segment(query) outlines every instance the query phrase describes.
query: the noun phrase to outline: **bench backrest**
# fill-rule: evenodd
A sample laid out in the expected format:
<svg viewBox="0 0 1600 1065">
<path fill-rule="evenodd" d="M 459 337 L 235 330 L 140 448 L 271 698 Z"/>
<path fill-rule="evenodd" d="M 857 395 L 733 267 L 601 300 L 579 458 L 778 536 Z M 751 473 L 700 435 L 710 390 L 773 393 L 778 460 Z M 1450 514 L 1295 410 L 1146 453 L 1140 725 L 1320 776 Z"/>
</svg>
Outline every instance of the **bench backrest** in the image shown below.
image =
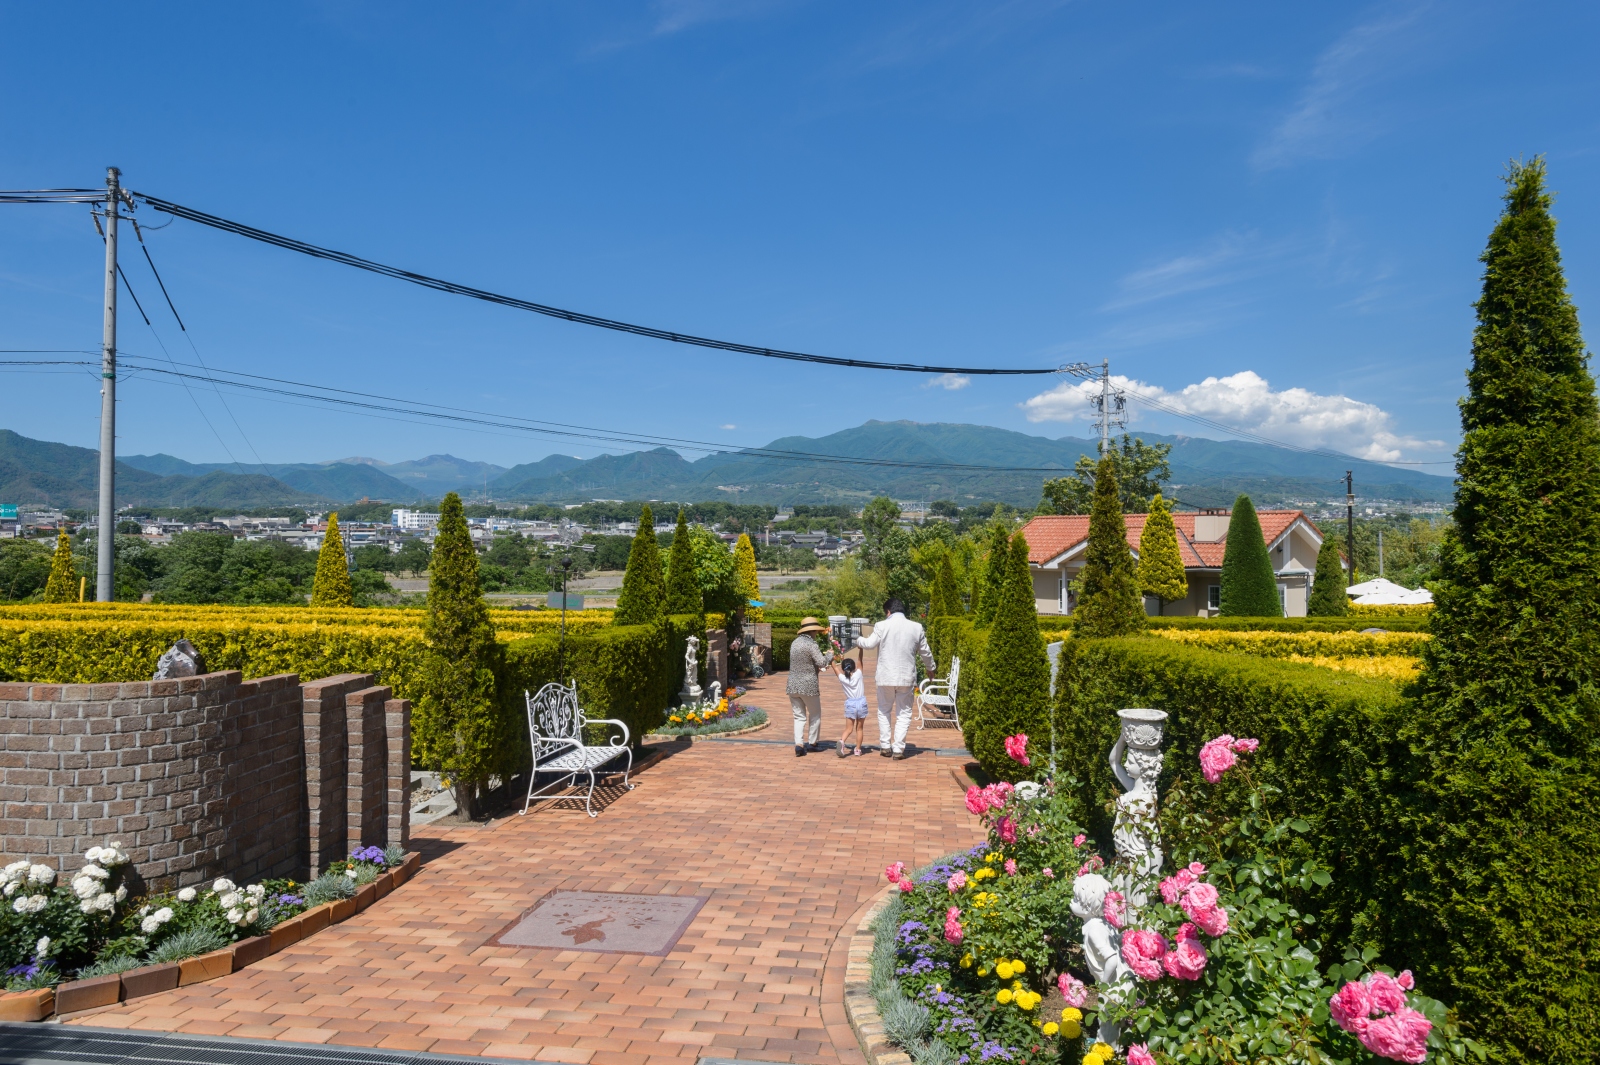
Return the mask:
<svg viewBox="0 0 1600 1065">
<path fill-rule="evenodd" d="M 953 657 L 949 673 L 948 694 L 953 702 L 957 697 L 957 691 L 960 673 L 960 669 L 961 661 L 959 657 Z"/>
<path fill-rule="evenodd" d="M 582 742 L 585 717 L 578 704 L 575 682 L 570 686 L 552 682 L 543 686 L 537 695 L 531 697 L 525 692 L 530 738 L 536 764 L 546 754 L 571 748 L 571 740 Z"/>
</svg>

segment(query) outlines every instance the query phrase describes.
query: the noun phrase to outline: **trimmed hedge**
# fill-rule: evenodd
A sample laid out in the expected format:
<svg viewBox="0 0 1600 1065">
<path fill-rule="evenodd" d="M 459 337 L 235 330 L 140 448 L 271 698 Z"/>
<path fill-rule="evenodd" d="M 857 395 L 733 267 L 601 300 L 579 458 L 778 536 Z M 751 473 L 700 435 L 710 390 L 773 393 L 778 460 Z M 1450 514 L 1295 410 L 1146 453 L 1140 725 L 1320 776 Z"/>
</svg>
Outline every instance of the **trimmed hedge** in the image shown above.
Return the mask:
<svg viewBox="0 0 1600 1065">
<path fill-rule="evenodd" d="M 1148 619 L 1148 628 L 1206 629 L 1239 631 L 1326 632 L 1357 631 L 1373 627 L 1382 628 L 1392 632 L 1428 632 L 1427 616 L 1414 614 L 1403 616 L 1364 617 L 1246 618 L 1152 617 Z"/>
<path fill-rule="evenodd" d="M 1419 656 L 1432 637 L 1425 633 L 1403 632 L 1368 634 L 1357 631 L 1328 632 L 1312 631 L 1289 632 L 1277 631 L 1212 631 L 1184 629 L 1166 629 L 1151 633 L 1155 637 L 1178 643 L 1223 652 L 1261 657 L 1287 659 L 1295 656 L 1340 658 L 1357 657 Z"/>
<path fill-rule="evenodd" d="M 422 629 L 426 616 L 426 610 L 394 608 L 333 608 L 272 605 L 254 606 L 119 603 L 75 603 L 67 604 L 0 604 L 0 618 L 22 621 L 116 621 L 129 624 L 176 621 L 195 621 L 210 625 L 265 624 L 302 624 L 408 628 Z M 519 632 L 531 634 L 560 628 L 561 612 L 548 610 L 528 611 L 489 609 L 489 616 L 498 633 Z M 566 619 L 567 632 L 590 631 L 613 624 L 613 612 L 609 610 L 568 611 Z"/>
</svg>

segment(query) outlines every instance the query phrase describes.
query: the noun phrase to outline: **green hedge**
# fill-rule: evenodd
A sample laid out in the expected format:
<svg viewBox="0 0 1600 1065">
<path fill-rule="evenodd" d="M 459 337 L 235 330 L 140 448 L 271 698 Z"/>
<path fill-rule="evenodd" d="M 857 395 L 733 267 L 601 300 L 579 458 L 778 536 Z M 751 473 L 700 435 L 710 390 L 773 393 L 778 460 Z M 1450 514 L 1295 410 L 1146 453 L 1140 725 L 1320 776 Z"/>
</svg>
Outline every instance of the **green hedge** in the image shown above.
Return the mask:
<svg viewBox="0 0 1600 1065">
<path fill-rule="evenodd" d="M 1248 759 L 1258 778 L 1280 789 L 1278 814 L 1302 818 L 1311 825 L 1307 846 L 1333 870 L 1333 883 L 1310 902 L 1324 915 L 1319 931 L 1325 943 L 1355 936 L 1370 942 L 1376 928 L 1367 910 L 1379 900 L 1394 898 L 1397 886 L 1380 882 L 1392 865 L 1384 854 L 1385 767 L 1396 754 L 1390 739 L 1411 704 L 1393 684 L 1304 664 L 1211 651 L 1144 637 L 1068 642 L 1064 649 L 1055 716 L 1062 750 L 1061 770 L 1085 783 L 1085 810 L 1095 838 L 1110 840 L 1111 820 L 1104 806 L 1119 794 L 1107 757 L 1120 731 L 1117 709 L 1146 706 L 1168 711 L 1162 792 L 1178 780 L 1204 785 L 1197 758 L 1201 744 L 1222 733 L 1259 739 L 1262 748 Z M 1403 967 L 1407 959 L 1388 959 Z"/>
</svg>

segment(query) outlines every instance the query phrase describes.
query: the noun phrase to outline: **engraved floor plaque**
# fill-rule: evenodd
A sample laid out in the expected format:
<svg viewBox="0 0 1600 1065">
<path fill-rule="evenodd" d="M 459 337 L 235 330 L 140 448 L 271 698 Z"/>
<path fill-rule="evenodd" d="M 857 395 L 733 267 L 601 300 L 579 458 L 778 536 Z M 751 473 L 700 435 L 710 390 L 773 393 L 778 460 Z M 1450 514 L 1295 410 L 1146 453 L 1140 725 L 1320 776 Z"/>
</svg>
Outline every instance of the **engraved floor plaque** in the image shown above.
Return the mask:
<svg viewBox="0 0 1600 1065">
<path fill-rule="evenodd" d="M 555 891 L 543 897 L 534 906 L 489 941 L 501 946 L 658 955 L 668 954 L 704 904 L 706 897 L 562 891 Z"/>
</svg>

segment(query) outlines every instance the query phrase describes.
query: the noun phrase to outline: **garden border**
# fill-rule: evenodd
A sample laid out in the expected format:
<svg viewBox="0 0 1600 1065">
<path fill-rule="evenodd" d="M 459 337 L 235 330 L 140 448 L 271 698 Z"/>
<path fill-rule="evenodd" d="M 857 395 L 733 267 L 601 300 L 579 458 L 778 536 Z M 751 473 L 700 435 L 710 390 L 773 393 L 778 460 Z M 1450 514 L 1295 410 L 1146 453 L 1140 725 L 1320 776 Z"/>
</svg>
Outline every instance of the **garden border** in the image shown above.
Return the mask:
<svg viewBox="0 0 1600 1065">
<path fill-rule="evenodd" d="M 314 907 L 278 924 L 265 934 L 240 941 L 219 950 L 183 961 L 139 968 L 115 975 L 64 982 L 53 987 L 29 991 L 0 993 L 0 1021 L 39 1021 L 74 1017 L 146 995 L 215 979 L 237 972 L 320 931 L 357 915 L 413 878 L 421 867 L 421 853 L 409 852 L 401 864 L 386 870 L 350 898 Z M 68 1008 L 57 1011 L 62 999 Z"/>
<path fill-rule="evenodd" d="M 844 990 L 844 1004 L 847 1018 L 869 1065 L 912 1065 L 912 1058 L 905 1051 L 888 1043 L 875 997 L 871 990 L 871 960 L 875 939 L 874 923 L 893 898 L 895 890 L 892 885 L 882 890 L 858 923 L 850 938 Z"/>
</svg>

